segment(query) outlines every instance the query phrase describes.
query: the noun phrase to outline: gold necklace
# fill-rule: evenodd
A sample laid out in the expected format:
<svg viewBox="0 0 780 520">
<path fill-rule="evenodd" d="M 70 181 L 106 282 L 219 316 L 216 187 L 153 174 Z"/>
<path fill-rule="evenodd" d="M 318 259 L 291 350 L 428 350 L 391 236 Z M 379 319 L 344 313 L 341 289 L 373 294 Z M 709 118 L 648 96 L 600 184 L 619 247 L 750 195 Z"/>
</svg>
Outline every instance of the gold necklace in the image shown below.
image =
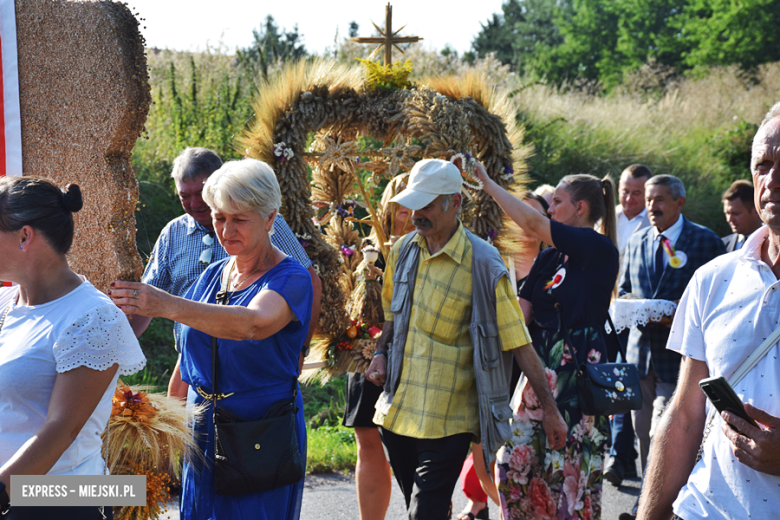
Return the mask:
<svg viewBox="0 0 780 520">
<path fill-rule="evenodd" d="M 239 278 L 239 281 L 237 282 L 230 281 L 234 291 L 238 290 L 251 276 L 260 271 L 264 268 L 273 253 L 273 249 L 265 258 L 260 265 L 260 266 Z M 234 262 L 234 268 L 235 266 L 235 260 Z"/>
</svg>

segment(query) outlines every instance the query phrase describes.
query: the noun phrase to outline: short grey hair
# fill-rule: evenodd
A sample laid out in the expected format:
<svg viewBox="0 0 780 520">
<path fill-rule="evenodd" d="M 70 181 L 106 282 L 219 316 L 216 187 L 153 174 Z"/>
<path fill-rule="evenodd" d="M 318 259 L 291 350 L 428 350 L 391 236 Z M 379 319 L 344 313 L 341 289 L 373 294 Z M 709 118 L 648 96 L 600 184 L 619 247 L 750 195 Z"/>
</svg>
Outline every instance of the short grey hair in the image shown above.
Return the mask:
<svg viewBox="0 0 780 520">
<path fill-rule="evenodd" d="M 188 182 L 195 179 L 209 176 L 221 167 L 223 163 L 219 156 L 213 151 L 209 149 L 200 147 L 191 147 L 185 149 L 174 161 L 171 176 L 176 182 Z"/>
<path fill-rule="evenodd" d="M 451 194 L 447 195 L 442 195 L 441 204 L 441 209 L 445 212 L 449 210 L 450 205 L 453 200 L 453 197 L 458 194 Z M 459 215 L 462 208 L 462 205 L 461 207 L 458 211 L 457 215 Z"/>
<path fill-rule="evenodd" d="M 780 102 L 776 102 L 770 109 L 765 116 L 760 125 L 759 129 L 764 126 L 768 122 L 776 117 L 780 116 Z"/>
<path fill-rule="evenodd" d="M 673 200 L 677 200 L 681 197 L 686 197 L 686 191 L 683 182 L 678 178 L 673 175 L 663 175 L 657 175 L 652 177 L 646 181 L 645 186 L 646 191 L 651 186 L 655 185 L 666 186 L 669 188 Z"/>
<path fill-rule="evenodd" d="M 206 180 L 203 191 L 203 199 L 212 210 L 218 210 L 232 214 L 248 211 L 254 211 L 258 213 L 264 218 L 268 218 L 273 211 L 281 208 L 281 191 L 275 174 L 272 168 L 264 162 L 252 158 L 227 162 Z"/>
</svg>

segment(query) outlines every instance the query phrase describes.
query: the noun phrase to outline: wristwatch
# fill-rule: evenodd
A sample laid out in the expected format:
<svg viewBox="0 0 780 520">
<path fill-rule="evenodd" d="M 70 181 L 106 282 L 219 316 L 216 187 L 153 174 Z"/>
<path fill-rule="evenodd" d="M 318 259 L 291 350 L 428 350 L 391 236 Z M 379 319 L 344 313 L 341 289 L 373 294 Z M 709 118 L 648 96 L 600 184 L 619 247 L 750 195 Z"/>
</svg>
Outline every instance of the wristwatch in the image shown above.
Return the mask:
<svg viewBox="0 0 780 520">
<path fill-rule="evenodd" d="M 10 499 L 7 493 L 5 484 L 0 481 L 0 515 L 5 515 L 10 508 Z"/>
</svg>

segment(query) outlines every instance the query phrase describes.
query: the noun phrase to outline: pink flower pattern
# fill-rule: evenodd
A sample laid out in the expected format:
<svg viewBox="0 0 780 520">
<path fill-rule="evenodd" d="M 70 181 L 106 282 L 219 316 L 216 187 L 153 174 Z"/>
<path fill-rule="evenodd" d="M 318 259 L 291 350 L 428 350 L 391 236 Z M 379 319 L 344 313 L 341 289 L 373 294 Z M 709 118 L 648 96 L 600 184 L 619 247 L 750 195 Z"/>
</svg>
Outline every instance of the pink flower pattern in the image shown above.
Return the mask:
<svg viewBox="0 0 780 520">
<path fill-rule="evenodd" d="M 576 396 L 576 362 L 567 348 L 553 338 L 546 344 L 559 346 L 540 353 L 548 386 L 555 397 L 560 411 L 570 421 L 566 446 L 562 450 L 554 452 L 546 448 L 546 437 L 542 424 L 544 414 L 537 395 L 527 382 L 521 390 L 520 403 L 513 418 L 513 438 L 503 446 L 496 464 L 496 477 L 504 518 L 508 520 L 597 520 L 601 519 L 602 463 L 606 447 L 608 428 L 608 418 L 581 415 Z M 574 338 L 578 350 L 589 353 L 583 361 L 598 365 L 605 357 L 604 353 L 582 338 L 584 334 Z M 594 334 L 588 330 L 585 334 Z"/>
</svg>

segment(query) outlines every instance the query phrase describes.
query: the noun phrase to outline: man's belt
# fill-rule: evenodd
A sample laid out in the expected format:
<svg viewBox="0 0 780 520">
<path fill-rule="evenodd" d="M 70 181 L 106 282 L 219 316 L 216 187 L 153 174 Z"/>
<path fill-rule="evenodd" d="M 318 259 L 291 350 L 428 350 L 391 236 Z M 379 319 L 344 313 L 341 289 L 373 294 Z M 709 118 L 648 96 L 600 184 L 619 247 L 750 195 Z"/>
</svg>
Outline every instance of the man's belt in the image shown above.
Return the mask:
<svg viewBox="0 0 780 520">
<path fill-rule="evenodd" d="M 197 385 L 196 389 L 197 393 L 205 399 L 211 401 L 218 400 L 222 400 L 233 395 L 234 395 L 234 391 L 228 394 L 221 393 L 213 394 L 209 394 L 203 390 L 203 388 Z"/>
</svg>

